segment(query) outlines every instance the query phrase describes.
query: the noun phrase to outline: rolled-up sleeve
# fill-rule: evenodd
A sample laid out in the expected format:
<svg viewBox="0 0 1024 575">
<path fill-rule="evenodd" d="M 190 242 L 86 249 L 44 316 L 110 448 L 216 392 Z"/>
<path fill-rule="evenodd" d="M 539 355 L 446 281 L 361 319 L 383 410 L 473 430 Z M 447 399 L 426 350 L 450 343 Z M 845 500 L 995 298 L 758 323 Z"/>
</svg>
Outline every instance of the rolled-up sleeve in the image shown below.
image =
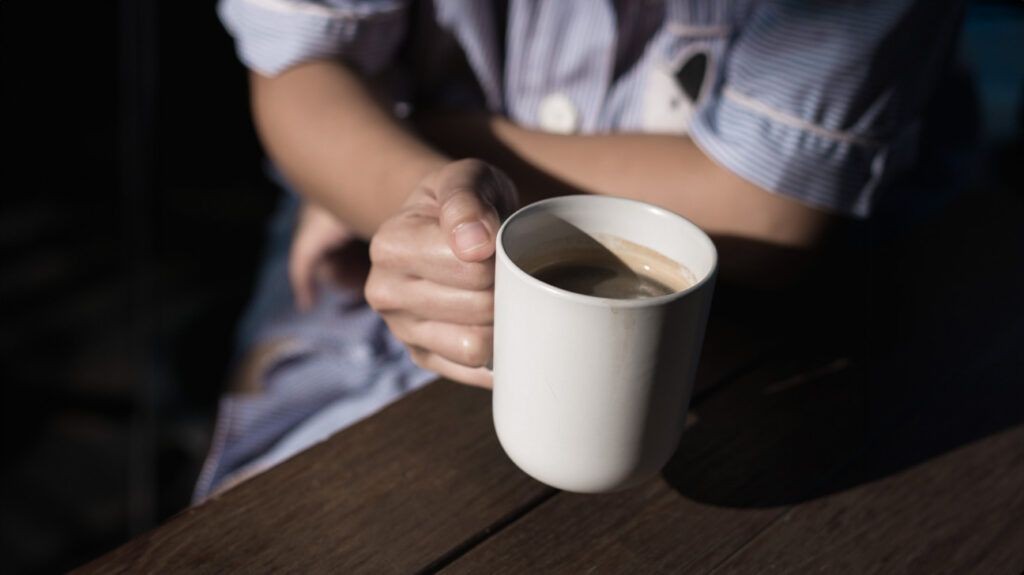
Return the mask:
<svg viewBox="0 0 1024 575">
<path fill-rule="evenodd" d="M 760 187 L 826 211 L 857 217 L 869 216 L 879 190 L 913 159 L 919 115 L 937 74 L 947 57 L 962 11 L 960 2 L 943 0 L 852 2 L 808 2 L 801 0 L 767 0 L 755 4 L 726 54 L 714 93 L 698 112 L 691 127 L 691 137 L 706 154 L 723 166 Z"/>
<path fill-rule="evenodd" d="M 264 75 L 273 76 L 301 62 L 317 59 L 333 58 L 340 59 L 367 73 L 379 72 L 390 64 L 405 35 L 407 2 L 395 0 L 219 0 L 218 14 L 223 24 L 234 39 L 238 56 L 247 67 Z"/>
</svg>

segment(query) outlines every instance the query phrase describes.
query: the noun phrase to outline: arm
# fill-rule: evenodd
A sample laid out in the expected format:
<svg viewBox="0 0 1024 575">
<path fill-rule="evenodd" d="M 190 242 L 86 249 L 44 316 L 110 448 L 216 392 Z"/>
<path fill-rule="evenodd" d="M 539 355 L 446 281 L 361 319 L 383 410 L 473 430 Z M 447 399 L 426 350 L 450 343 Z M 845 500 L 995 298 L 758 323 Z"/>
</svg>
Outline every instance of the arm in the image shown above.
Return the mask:
<svg viewBox="0 0 1024 575">
<path fill-rule="evenodd" d="M 764 191 L 711 161 L 687 138 L 631 134 L 592 136 L 561 136 L 520 128 L 507 120 L 465 115 L 432 120 L 420 124 L 426 135 L 455 156 L 481 156 L 509 172 L 519 186 L 525 204 L 558 193 L 581 192 L 615 195 L 647 201 L 683 214 L 713 234 L 734 236 L 796 248 L 808 248 L 818 241 L 830 218 L 821 212 Z M 368 239 L 385 219 L 396 212 L 421 179 L 449 161 L 390 115 L 361 78 L 339 63 L 320 61 L 299 66 L 273 78 L 251 73 L 252 110 L 259 133 L 269 154 L 304 197 L 327 208 L 360 236 Z"/>
<path fill-rule="evenodd" d="M 713 237 L 720 254 L 720 277 L 726 282 L 761 288 L 780 288 L 794 284 L 804 276 L 838 218 L 760 188 L 715 163 L 688 138 L 676 136 L 631 134 L 584 136 L 563 136 L 523 129 L 502 120 L 492 122 L 494 135 L 511 153 L 557 179 L 583 191 L 637 199 L 669 209 L 690 219 Z"/>
<path fill-rule="evenodd" d="M 713 236 L 721 254 L 721 274 L 727 281 L 760 287 L 780 287 L 796 280 L 812 260 L 829 232 L 841 219 L 777 194 L 771 194 L 712 161 L 688 138 L 676 136 L 625 134 L 585 136 L 564 136 L 520 128 L 505 119 L 476 114 L 419 117 L 416 124 L 432 143 L 454 156 L 476 155 L 502 168 L 515 181 L 524 204 L 550 196 L 577 193 L 598 193 L 637 199 L 665 207 L 694 221 Z"/>
<path fill-rule="evenodd" d="M 504 120 L 494 120 L 491 128 L 498 142 L 527 163 L 559 180 L 586 192 L 632 198 L 661 206 L 685 216 L 713 235 L 738 236 L 777 245 L 806 249 L 815 246 L 829 220 L 828 215 L 781 196 L 769 193 L 710 160 L 689 138 L 663 135 L 623 134 L 587 136 L 565 136 L 523 129 Z"/>
<path fill-rule="evenodd" d="M 380 104 L 363 79 L 338 62 L 313 61 L 293 68 L 271 79 L 254 72 L 250 76 L 252 113 L 263 145 L 278 167 L 305 198 L 326 208 L 358 236 L 370 238 L 382 222 L 396 212 L 423 177 L 447 163 L 447 159 L 409 132 Z"/>
<path fill-rule="evenodd" d="M 501 173 L 479 162 L 450 162 L 397 121 L 380 105 L 363 80 L 338 63 L 318 62 L 301 65 L 273 78 L 252 74 L 252 105 L 258 131 L 269 154 L 306 199 L 325 208 L 357 236 L 372 237 L 370 274 L 364 294 L 419 365 L 455 380 L 489 386 L 491 373 L 483 367 L 490 357 L 494 237 L 499 223 L 497 209 L 512 196 Z M 766 276 L 779 277 L 783 259 L 722 241 L 726 233 L 767 243 L 804 247 L 813 243 L 824 224 L 816 212 L 768 194 L 712 163 L 686 138 L 633 135 L 601 136 L 556 136 L 522 129 L 502 120 L 470 115 L 446 118 L 421 130 L 456 157 L 482 156 L 511 174 L 528 202 L 556 194 L 574 192 L 606 193 L 641 199 L 676 210 L 718 235 L 723 277 L 761 283 Z M 301 289 L 312 265 L 292 270 L 293 282 Z"/>
</svg>

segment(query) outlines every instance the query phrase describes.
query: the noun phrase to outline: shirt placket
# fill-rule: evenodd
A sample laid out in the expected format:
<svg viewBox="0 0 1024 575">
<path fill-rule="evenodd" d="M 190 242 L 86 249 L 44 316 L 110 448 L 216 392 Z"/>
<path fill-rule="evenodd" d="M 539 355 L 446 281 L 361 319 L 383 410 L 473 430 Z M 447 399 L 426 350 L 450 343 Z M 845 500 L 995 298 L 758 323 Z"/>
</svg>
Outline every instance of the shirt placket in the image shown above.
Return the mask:
<svg viewBox="0 0 1024 575">
<path fill-rule="evenodd" d="M 492 4 L 481 0 L 435 0 L 435 12 L 438 23 L 453 33 L 459 42 L 486 98 L 488 110 L 499 113 L 505 106 L 501 83 L 502 64 L 499 59 L 498 38 Z"/>
<path fill-rule="evenodd" d="M 595 133 L 613 69 L 615 52 L 615 16 L 610 2 L 587 0 L 561 0 L 557 2 L 540 2 L 533 0 L 511 0 L 510 5 L 506 77 L 506 95 L 511 118 L 519 124 L 554 133 Z"/>
</svg>

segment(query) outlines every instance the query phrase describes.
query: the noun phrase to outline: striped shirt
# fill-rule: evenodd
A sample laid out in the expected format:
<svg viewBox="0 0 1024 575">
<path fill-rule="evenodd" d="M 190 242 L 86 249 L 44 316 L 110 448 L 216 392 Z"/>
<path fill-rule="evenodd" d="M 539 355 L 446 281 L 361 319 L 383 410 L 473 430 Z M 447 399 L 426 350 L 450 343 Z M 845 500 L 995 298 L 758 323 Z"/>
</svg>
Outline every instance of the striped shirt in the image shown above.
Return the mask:
<svg viewBox="0 0 1024 575">
<path fill-rule="evenodd" d="M 882 187 L 913 161 L 920 113 L 927 93 L 946 57 L 962 10 L 956 0 L 898 0 L 809 2 L 802 0 L 508 0 L 507 4 L 482 0 L 435 0 L 431 3 L 402 0 L 220 0 L 219 16 L 235 39 L 239 57 L 251 69 L 270 76 L 310 59 L 338 58 L 368 74 L 397 73 L 406 89 L 395 97 L 414 107 L 425 102 L 483 106 L 525 127 L 562 133 L 646 132 L 688 135 L 707 156 L 759 187 L 823 210 L 856 217 L 868 217 Z M 456 67 L 435 65 L 446 59 L 465 59 L 471 75 L 459 75 Z"/>
<path fill-rule="evenodd" d="M 220 0 L 219 11 L 246 66 L 270 76 L 309 59 L 338 58 L 368 74 L 390 74 L 399 78 L 396 100 L 408 106 L 477 106 L 505 115 L 521 125 L 554 132 L 587 134 L 623 131 L 688 135 L 714 160 L 761 187 L 822 209 L 862 218 L 869 214 L 884 183 L 913 157 L 918 113 L 925 93 L 945 54 L 959 11 L 954 2 L 888 0 L 884 2 L 702 1 L 508 0 L 507 6 L 482 0 L 319 0 Z M 271 224 L 267 252 L 259 284 L 240 329 L 240 349 L 269 349 L 253 390 L 229 392 L 222 397 L 215 435 L 196 489 L 196 500 L 274 465 L 431 380 L 434 375 L 416 366 L 380 317 L 351 289 L 322 284 L 314 311 L 297 314 L 287 278 L 288 255 L 298 200 L 289 193 Z"/>
</svg>

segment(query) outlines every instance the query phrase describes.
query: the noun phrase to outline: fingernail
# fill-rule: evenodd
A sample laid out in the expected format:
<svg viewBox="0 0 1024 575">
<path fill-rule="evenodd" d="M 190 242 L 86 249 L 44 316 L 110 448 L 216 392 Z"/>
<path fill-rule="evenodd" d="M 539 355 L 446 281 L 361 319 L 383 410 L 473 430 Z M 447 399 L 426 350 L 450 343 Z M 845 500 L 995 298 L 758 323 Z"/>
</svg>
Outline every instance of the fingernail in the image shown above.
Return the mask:
<svg viewBox="0 0 1024 575">
<path fill-rule="evenodd" d="M 454 235 L 455 244 L 457 249 L 462 252 L 471 252 L 487 244 L 490 240 L 490 236 L 485 226 L 480 221 L 474 221 L 461 224 L 455 228 Z"/>
</svg>

